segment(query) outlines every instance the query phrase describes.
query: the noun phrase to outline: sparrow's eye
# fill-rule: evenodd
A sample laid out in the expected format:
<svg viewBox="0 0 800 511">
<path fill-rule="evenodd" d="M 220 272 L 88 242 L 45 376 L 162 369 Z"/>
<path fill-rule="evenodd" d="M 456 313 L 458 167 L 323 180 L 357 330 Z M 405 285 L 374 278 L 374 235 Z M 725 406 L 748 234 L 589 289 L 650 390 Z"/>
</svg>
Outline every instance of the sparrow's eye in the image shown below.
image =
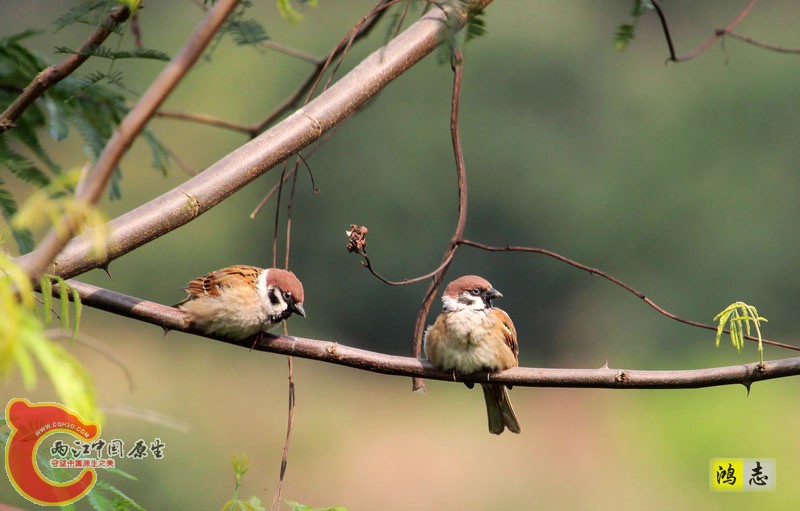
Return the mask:
<svg viewBox="0 0 800 511">
<path fill-rule="evenodd" d="M 478 288 L 474 288 L 470 290 L 470 293 L 475 296 L 476 296 L 480 295 L 480 289 Z"/>
<path fill-rule="evenodd" d="M 292 293 L 288 291 L 284 291 L 286 292 L 283 292 L 283 296 L 287 301 L 291 299 Z"/>
</svg>

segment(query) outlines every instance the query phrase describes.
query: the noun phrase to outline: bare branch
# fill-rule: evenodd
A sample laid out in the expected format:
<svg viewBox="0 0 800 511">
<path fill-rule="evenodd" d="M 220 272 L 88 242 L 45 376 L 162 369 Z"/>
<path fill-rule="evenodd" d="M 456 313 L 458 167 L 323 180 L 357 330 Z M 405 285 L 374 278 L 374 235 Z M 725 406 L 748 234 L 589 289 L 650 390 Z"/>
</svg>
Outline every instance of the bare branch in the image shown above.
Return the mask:
<svg viewBox="0 0 800 511">
<path fill-rule="evenodd" d="M 730 32 L 740 23 L 745 19 L 755 4 L 757 0 L 750 0 L 734 19 L 723 28 L 715 31 L 714 34 L 707 39 L 699 46 L 694 50 L 682 56 L 676 56 L 675 51 L 666 18 L 659 5 L 656 1 L 652 2 L 660 19 L 668 45 L 670 53 L 670 57 L 668 60 L 679 62 L 690 60 L 694 58 L 706 50 L 725 34 Z"/>
<path fill-rule="evenodd" d="M 155 113 L 155 117 L 167 119 L 186 121 L 225 129 L 245 134 L 251 137 L 255 136 L 256 132 L 251 127 L 204 114 L 199 114 L 160 110 Z"/>
<path fill-rule="evenodd" d="M 457 175 L 458 203 L 458 213 L 456 227 L 452 238 L 442 260 L 441 269 L 435 273 L 425 295 L 416 319 L 412 344 L 412 355 L 416 358 L 421 357 L 423 345 L 423 337 L 429 310 L 459 245 L 458 241 L 462 238 L 466 227 L 467 213 L 467 199 L 468 195 L 466 169 L 461 144 L 458 124 L 463 70 L 463 56 L 459 48 L 454 48 L 451 58 L 451 63 L 454 74 L 452 93 L 450 128 Z M 412 391 L 424 390 L 424 381 L 415 377 L 412 381 Z"/>
<path fill-rule="evenodd" d="M 760 48 L 781 53 L 788 53 L 795 54 L 800 53 L 800 48 L 789 48 L 766 43 L 757 40 L 725 29 L 720 29 L 718 32 L 722 35 L 726 35 L 749 44 L 756 46 Z"/>
<path fill-rule="evenodd" d="M 644 294 L 617 278 L 603 271 L 575 261 L 555 252 L 540 248 L 507 245 L 503 247 L 492 246 L 470 240 L 462 239 L 457 243 L 492 252 L 526 252 L 544 255 L 566 263 L 572 266 L 603 278 L 635 295 L 660 314 L 684 324 L 713 331 L 717 331 L 717 326 L 689 320 L 676 315 L 662 308 Z M 763 343 L 800 352 L 800 347 L 780 342 L 762 339 Z M 758 337 L 744 336 L 747 340 L 758 341 Z M 725 335 L 729 333 L 728 329 L 724 331 Z"/>
<path fill-rule="evenodd" d="M 234 151 L 198 175 L 159 197 L 111 221 L 107 227 L 110 235 L 106 256 L 94 257 L 91 233 L 84 233 L 70 241 L 55 261 L 55 273 L 64 277 L 71 277 L 95 268 L 107 266 L 110 261 L 183 225 L 205 212 L 288 157 L 319 138 L 327 131 L 350 115 L 385 86 L 435 49 L 448 29 L 464 27 L 468 14 L 457 6 L 449 6 L 428 13 L 382 48 L 373 53 L 331 87 L 305 106 L 253 140 Z M 32 254 L 26 254 L 16 260 L 27 268 L 33 267 Z M 490 0 L 482 0 L 480 4 L 488 4 Z"/>
<path fill-rule="evenodd" d="M 748 386 L 757 381 L 800 375 L 800 357 L 755 363 L 703 369 L 657 371 L 616 369 L 605 366 L 598 369 L 514 368 L 495 374 L 478 373 L 471 375 L 460 375 L 438 369 L 427 361 L 416 358 L 384 354 L 351 347 L 335 342 L 289 336 L 275 336 L 267 334 L 254 345 L 255 350 L 305 358 L 387 375 L 465 382 L 495 382 L 528 387 L 568 387 L 630 389 L 696 388 L 737 384 Z M 180 330 L 248 349 L 254 346 L 251 339 L 236 341 L 206 336 L 191 327 L 185 314 L 180 310 L 76 281 L 70 280 L 69 285 L 78 290 L 82 304 L 156 325 L 168 330 Z"/>
<path fill-rule="evenodd" d="M 91 56 L 93 50 L 100 46 L 119 24 L 124 23 L 129 17 L 131 13 L 127 6 L 118 5 L 112 8 L 103 24 L 97 28 L 93 34 L 83 42 L 76 52 L 68 57 L 58 64 L 53 65 L 40 72 L 30 84 L 24 89 L 20 95 L 0 116 L 0 134 L 14 127 L 16 122 L 25 110 L 48 89 L 71 74 Z"/>
</svg>

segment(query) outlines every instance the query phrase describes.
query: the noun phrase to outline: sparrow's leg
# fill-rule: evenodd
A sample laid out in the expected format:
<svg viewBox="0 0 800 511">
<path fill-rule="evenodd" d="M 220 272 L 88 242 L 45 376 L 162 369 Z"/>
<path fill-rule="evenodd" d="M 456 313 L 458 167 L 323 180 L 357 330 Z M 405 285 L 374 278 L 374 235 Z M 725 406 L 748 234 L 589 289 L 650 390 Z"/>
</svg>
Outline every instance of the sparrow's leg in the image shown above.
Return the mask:
<svg viewBox="0 0 800 511">
<path fill-rule="evenodd" d="M 250 351 L 252 351 L 258 343 L 264 339 L 264 335 L 263 331 L 259 331 L 258 333 L 253 336 L 253 343 L 250 349 Z"/>
</svg>

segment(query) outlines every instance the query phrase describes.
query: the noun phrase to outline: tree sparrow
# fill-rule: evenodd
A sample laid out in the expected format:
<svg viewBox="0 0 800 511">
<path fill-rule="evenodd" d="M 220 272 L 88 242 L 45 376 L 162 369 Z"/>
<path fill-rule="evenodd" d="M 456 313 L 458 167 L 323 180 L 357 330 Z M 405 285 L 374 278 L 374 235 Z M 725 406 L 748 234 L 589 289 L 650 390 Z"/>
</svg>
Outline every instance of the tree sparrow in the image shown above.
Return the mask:
<svg viewBox="0 0 800 511">
<path fill-rule="evenodd" d="M 467 374 L 483 371 L 495 372 L 518 366 L 518 344 L 516 330 L 508 314 L 500 309 L 492 307 L 490 300 L 504 296 L 480 276 L 468 275 L 456 279 L 447 286 L 442 296 L 443 310 L 434 323 L 426 330 L 424 338 L 424 350 L 430 362 L 444 370 L 452 370 L 462 374 Z M 510 402 L 506 388 L 500 384 L 482 384 L 487 409 L 489 430 L 494 434 L 501 434 L 506 427 L 514 433 L 520 433 L 520 426 Z"/>
<path fill-rule="evenodd" d="M 302 284 L 293 272 L 275 268 L 264 269 L 246 265 L 235 265 L 211 272 L 202 277 L 192 280 L 185 289 L 189 296 L 175 305 L 189 315 L 192 323 L 206 333 L 219 335 L 237 340 L 243 339 L 260 332 L 265 332 L 289 317 L 293 312 L 305 317 L 305 311 L 303 306 L 304 292 Z"/>
</svg>

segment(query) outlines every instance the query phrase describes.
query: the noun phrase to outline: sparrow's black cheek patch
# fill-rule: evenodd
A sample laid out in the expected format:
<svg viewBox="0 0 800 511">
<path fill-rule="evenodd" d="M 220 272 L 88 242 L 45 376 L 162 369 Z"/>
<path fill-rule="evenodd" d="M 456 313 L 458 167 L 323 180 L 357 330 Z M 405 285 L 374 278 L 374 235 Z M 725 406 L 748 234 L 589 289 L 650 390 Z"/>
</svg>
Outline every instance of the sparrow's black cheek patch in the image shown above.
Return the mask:
<svg viewBox="0 0 800 511">
<path fill-rule="evenodd" d="M 469 296 L 461 295 L 458 298 L 458 302 L 465 305 L 470 305 L 472 304 L 472 300 Z"/>
<path fill-rule="evenodd" d="M 278 294 L 277 289 L 273 288 L 269 290 L 268 295 L 269 300 L 272 305 L 278 305 L 281 303 Z"/>
</svg>

